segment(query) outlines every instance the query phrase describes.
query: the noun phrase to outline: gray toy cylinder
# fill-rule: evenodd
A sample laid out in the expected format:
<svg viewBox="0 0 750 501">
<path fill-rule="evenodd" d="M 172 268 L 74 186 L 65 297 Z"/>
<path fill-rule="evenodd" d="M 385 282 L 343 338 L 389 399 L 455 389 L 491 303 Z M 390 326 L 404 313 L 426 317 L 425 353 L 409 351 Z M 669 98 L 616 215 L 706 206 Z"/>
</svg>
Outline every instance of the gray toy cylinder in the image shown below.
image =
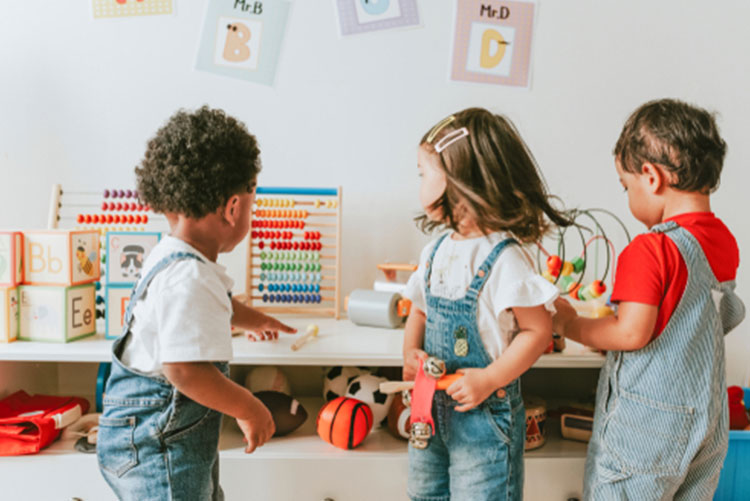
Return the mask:
<svg viewBox="0 0 750 501">
<path fill-rule="evenodd" d="M 403 322 L 402 318 L 397 315 L 397 304 L 401 297 L 399 294 L 395 293 L 361 289 L 356 289 L 349 294 L 348 307 L 348 317 L 354 324 L 378 327 L 393 328 L 401 326 Z"/>
</svg>

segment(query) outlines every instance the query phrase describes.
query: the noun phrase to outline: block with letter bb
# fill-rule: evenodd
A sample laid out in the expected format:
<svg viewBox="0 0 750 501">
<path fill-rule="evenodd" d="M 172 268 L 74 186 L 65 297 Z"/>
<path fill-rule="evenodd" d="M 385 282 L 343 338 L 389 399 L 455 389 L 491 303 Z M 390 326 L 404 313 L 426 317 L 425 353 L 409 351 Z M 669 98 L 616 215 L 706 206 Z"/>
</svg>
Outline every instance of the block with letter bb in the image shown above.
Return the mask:
<svg viewBox="0 0 750 501">
<path fill-rule="evenodd" d="M 20 326 L 19 339 L 31 341 L 59 342 L 64 343 L 95 334 L 96 330 L 95 291 L 94 284 L 64 287 L 56 286 L 19 286 Z"/>
<path fill-rule="evenodd" d="M 78 231 L 66 230 L 24 231 L 24 260 L 25 284 L 36 285 L 76 285 L 96 282 L 100 276 L 100 249 L 99 232 L 94 230 Z"/>
</svg>

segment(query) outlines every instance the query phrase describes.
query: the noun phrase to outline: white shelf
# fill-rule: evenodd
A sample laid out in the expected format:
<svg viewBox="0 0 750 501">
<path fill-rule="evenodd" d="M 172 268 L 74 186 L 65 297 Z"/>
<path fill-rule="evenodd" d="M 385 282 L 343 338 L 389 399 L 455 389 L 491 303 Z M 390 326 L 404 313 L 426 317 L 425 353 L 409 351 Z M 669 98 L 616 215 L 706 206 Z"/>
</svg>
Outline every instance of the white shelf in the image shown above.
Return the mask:
<svg viewBox="0 0 750 501">
<path fill-rule="evenodd" d="M 259 365 L 350 365 L 373 366 L 402 366 L 403 330 L 376 328 L 358 326 L 346 320 L 336 320 L 329 318 L 318 318 L 286 316 L 280 318 L 300 331 L 295 335 L 281 334 L 279 340 L 271 342 L 249 342 L 243 335 L 233 338 L 234 358 L 232 364 Z M 110 350 L 112 341 L 105 339 L 102 334 L 65 344 L 17 341 L 9 344 L 0 344 L 0 361 L 63 362 L 107 362 L 111 360 Z M 605 358 L 576 343 L 569 341 L 565 353 L 545 354 L 535 363 L 534 368 L 600 368 Z M 318 337 L 295 352 L 291 350 L 291 345 L 306 329 L 313 322 L 321 328 Z"/>
<path fill-rule="evenodd" d="M 221 459 L 245 459 L 249 460 L 280 459 L 348 460 L 383 459 L 407 461 L 407 441 L 393 437 L 384 426 L 373 430 L 360 446 L 352 450 L 339 449 L 320 439 L 315 430 L 317 413 L 323 404 L 323 399 L 311 397 L 303 397 L 299 400 L 308 412 L 308 418 L 302 426 L 287 436 L 274 438 L 251 454 L 246 454 L 242 434 L 233 419 L 225 417 L 219 446 Z M 552 420 L 548 422 L 546 443 L 542 447 L 525 453 L 525 460 L 532 460 L 544 458 L 566 459 L 586 458 L 587 443 L 562 439 L 560 435 L 558 421 Z M 74 440 L 58 440 L 38 454 L 42 456 L 69 455 L 82 455 L 74 449 Z M 0 457 L 0 469 L 3 462 L 13 459 Z"/>
</svg>

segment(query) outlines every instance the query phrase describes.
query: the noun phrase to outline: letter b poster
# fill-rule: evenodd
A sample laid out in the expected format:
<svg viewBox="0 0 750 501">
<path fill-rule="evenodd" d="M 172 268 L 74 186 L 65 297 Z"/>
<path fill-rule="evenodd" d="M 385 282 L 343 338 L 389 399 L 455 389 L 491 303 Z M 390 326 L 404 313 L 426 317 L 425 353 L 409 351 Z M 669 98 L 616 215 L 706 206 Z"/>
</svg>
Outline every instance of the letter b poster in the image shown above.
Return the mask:
<svg viewBox="0 0 750 501">
<path fill-rule="evenodd" d="M 289 11 L 290 3 L 284 0 L 209 0 L 196 66 L 199 70 L 269 85 L 273 84 Z"/>
<path fill-rule="evenodd" d="M 530 1 L 456 0 L 456 15 L 451 80 L 464 81 L 523 87 L 529 87 L 531 45 L 536 2 Z"/>
</svg>

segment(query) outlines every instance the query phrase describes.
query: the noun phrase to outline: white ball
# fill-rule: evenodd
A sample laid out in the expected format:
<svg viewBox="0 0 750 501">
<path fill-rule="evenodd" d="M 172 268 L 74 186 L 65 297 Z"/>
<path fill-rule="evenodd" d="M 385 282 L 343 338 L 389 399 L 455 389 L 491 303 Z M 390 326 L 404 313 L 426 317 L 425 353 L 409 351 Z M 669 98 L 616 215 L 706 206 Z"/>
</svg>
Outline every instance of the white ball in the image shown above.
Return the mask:
<svg viewBox="0 0 750 501">
<path fill-rule="evenodd" d="M 346 396 L 359 400 L 368 404 L 373 412 L 373 419 L 375 426 L 379 425 L 386 417 L 393 399 L 393 394 L 388 394 L 380 392 L 379 387 L 380 383 L 388 381 L 387 378 L 376 376 L 372 374 L 364 374 L 353 379 L 349 385 L 346 392 Z"/>
<path fill-rule="evenodd" d="M 369 374 L 368 370 L 361 368 L 348 366 L 344 367 L 340 366 L 335 366 L 328 370 L 323 382 L 323 396 L 326 402 L 345 395 L 349 383 L 355 378 L 363 374 Z"/>
<path fill-rule="evenodd" d="M 262 391 L 274 391 L 286 394 L 291 395 L 290 385 L 286 376 L 279 368 L 272 366 L 261 366 L 253 369 L 248 373 L 245 379 L 245 387 L 254 393 Z"/>
</svg>

